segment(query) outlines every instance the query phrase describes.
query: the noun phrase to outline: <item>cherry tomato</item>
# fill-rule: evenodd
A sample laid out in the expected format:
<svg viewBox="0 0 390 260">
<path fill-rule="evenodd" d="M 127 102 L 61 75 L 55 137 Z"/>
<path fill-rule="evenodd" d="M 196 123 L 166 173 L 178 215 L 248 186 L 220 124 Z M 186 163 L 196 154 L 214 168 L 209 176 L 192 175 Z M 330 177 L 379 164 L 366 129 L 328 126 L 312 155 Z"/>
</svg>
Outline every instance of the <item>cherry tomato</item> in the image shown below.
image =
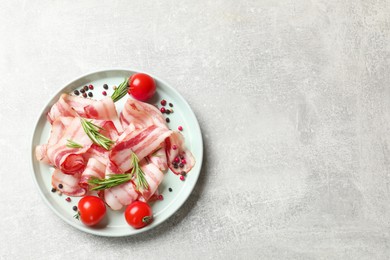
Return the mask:
<svg viewBox="0 0 390 260">
<path fill-rule="evenodd" d="M 146 74 L 142 73 L 137 73 L 129 77 L 129 83 L 128 94 L 132 95 L 135 99 L 142 101 L 146 101 L 154 95 L 156 91 L 156 85 L 154 79 L 150 76 Z"/>
<path fill-rule="evenodd" d="M 153 219 L 152 210 L 150 206 L 146 203 L 141 201 L 136 201 L 127 206 L 127 207 L 124 214 L 125 214 L 125 218 L 127 223 L 134 228 L 138 229 L 147 226 Z"/>
<path fill-rule="evenodd" d="M 85 196 L 79 201 L 78 205 L 79 217 L 82 223 L 88 226 L 92 226 L 98 224 L 104 217 L 106 213 L 106 208 L 105 204 L 101 198 L 94 196 Z"/>
</svg>

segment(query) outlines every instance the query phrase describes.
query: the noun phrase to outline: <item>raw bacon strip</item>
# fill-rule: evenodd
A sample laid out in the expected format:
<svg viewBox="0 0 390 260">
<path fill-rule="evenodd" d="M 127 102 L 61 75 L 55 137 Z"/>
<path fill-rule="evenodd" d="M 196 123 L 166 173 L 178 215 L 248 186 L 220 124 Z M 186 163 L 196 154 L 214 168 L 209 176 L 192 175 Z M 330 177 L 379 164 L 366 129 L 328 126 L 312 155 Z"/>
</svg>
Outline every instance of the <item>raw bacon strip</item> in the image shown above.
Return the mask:
<svg viewBox="0 0 390 260">
<path fill-rule="evenodd" d="M 53 145 L 57 143 L 60 140 L 64 133 L 66 128 L 70 125 L 74 118 L 75 117 L 62 117 L 62 116 L 53 121 L 53 122 L 50 136 L 48 141 L 48 145 Z"/>
<path fill-rule="evenodd" d="M 85 113 L 87 118 L 96 119 L 107 120 L 111 120 L 114 124 L 117 130 L 117 131 L 122 132 L 123 130 L 122 126 L 119 120 L 115 105 L 111 97 L 107 97 L 103 99 L 95 102 L 85 107 L 84 108 Z"/>
<path fill-rule="evenodd" d="M 47 153 L 48 157 L 52 164 L 66 174 L 72 174 L 81 173 L 84 171 L 86 162 L 83 156 L 86 152 L 91 147 L 92 143 L 90 139 L 84 131 L 81 125 L 79 118 L 74 117 L 70 125 L 66 129 L 63 135 L 59 141 L 55 144 L 51 146 L 48 146 Z M 106 130 L 101 133 L 107 136 L 109 132 L 111 138 L 117 136 L 117 132 L 112 130 L 116 129 L 111 121 L 93 120 L 93 123 L 104 128 Z M 77 143 L 82 145 L 82 148 L 70 148 L 66 146 L 68 139 L 72 140 Z"/>
<path fill-rule="evenodd" d="M 109 156 L 110 161 L 119 168 L 121 172 L 126 172 L 132 168 L 131 160 L 131 156 L 133 152 L 137 155 L 138 159 L 141 160 L 156 149 L 167 137 L 171 135 L 172 131 L 165 128 L 158 127 L 153 125 L 144 129 L 135 131 L 126 136 L 122 141 L 117 143 L 111 150 Z"/>
<path fill-rule="evenodd" d="M 166 148 L 167 159 L 169 168 L 176 174 L 179 174 L 184 171 L 186 173 L 187 173 L 191 170 L 195 163 L 195 159 L 190 151 L 185 147 L 183 135 L 179 132 L 175 131 L 170 137 L 165 140 Z M 179 165 L 182 159 L 180 158 L 183 157 L 185 161 L 185 163 L 183 163 L 183 167 L 179 167 L 175 168 L 173 163 L 175 159 L 175 158 L 179 158 L 180 162 L 179 161 Z"/>
<path fill-rule="evenodd" d="M 168 167 L 166 153 L 165 149 L 165 145 L 166 144 L 162 143 L 162 147 L 160 147 L 155 151 L 151 154 L 146 157 L 147 160 L 157 166 L 161 171 L 165 171 Z"/>
<path fill-rule="evenodd" d="M 37 145 L 35 149 L 35 153 L 36 157 L 37 160 L 49 165 L 52 164 L 47 156 L 47 144 L 43 144 L 41 145 Z"/>
<path fill-rule="evenodd" d="M 158 187 L 162 181 L 164 176 L 163 172 L 155 165 L 152 163 L 147 163 L 144 159 L 140 164 L 141 168 L 145 175 L 145 178 L 148 184 L 148 189 L 140 189 L 140 192 L 145 201 L 148 201 L 151 197 L 157 190 Z"/>
<path fill-rule="evenodd" d="M 100 178 L 104 178 L 105 177 L 105 173 L 106 165 L 102 163 L 98 160 L 94 158 L 90 158 L 84 171 L 81 176 L 79 184 L 80 184 L 81 187 L 88 188 L 88 180 L 92 177 Z"/>
<path fill-rule="evenodd" d="M 62 136 L 64 132 L 64 129 L 70 124 L 73 119 L 72 117 L 58 117 L 52 124 L 52 126 L 50 136 L 47 144 L 39 145 L 36 148 L 35 152 L 37 160 L 38 160 L 45 163 L 49 165 L 52 165 L 47 155 L 47 147 L 56 144 L 58 141 Z"/>
<path fill-rule="evenodd" d="M 54 120 L 61 116 L 64 116 L 75 117 L 78 115 L 85 117 L 84 107 L 97 101 L 89 99 L 73 96 L 66 94 L 62 94 L 59 99 L 51 108 L 48 114 L 47 113 L 47 118 L 50 123 L 53 123 Z"/>
<path fill-rule="evenodd" d="M 137 199 L 139 195 L 136 191 L 134 187 L 134 184 L 130 181 L 128 182 L 123 184 L 109 189 L 104 190 L 104 199 L 107 204 L 111 209 L 116 210 L 120 210 L 122 207 L 130 204 Z"/>
<path fill-rule="evenodd" d="M 72 122 L 69 126 L 65 131 L 63 135 L 57 143 L 53 145 L 48 147 L 47 151 L 48 157 L 53 165 L 60 169 L 63 173 L 67 174 L 71 174 L 82 173 L 85 167 L 85 161 L 83 155 L 89 148 L 92 144 L 92 142 L 86 134 L 81 126 L 79 118 L 75 117 Z M 79 144 L 83 146 L 83 148 L 70 148 L 66 146 L 68 139 L 72 140 Z"/>
<path fill-rule="evenodd" d="M 122 126 L 120 123 L 116 109 L 113 101 L 109 96 L 103 99 L 98 101 L 92 99 L 88 99 L 76 96 L 66 94 L 62 94 L 60 98 L 52 107 L 47 116 L 50 123 L 51 123 L 56 119 L 61 116 L 66 116 L 75 117 L 79 116 L 92 119 L 107 120 L 113 121 L 116 128 L 119 132 L 123 132 Z"/>
<path fill-rule="evenodd" d="M 80 175 L 78 174 L 74 175 L 70 175 L 62 173 L 59 169 L 55 169 L 52 176 L 52 186 L 63 193 L 64 194 L 70 196 L 82 196 L 86 194 L 87 190 L 79 186 Z M 62 188 L 59 187 L 60 183 L 62 186 Z"/>
<path fill-rule="evenodd" d="M 102 147 L 95 144 L 92 144 L 91 146 L 84 155 L 84 158 L 87 160 L 93 158 L 97 160 L 103 164 L 107 165 L 108 159 L 108 151 Z"/>
<path fill-rule="evenodd" d="M 155 106 L 139 101 L 131 99 L 128 99 L 124 106 L 124 107 L 120 115 L 120 121 L 125 129 L 131 122 L 137 128 L 145 128 L 149 126 L 154 125 L 164 128 L 168 128 L 166 124 L 165 120 L 161 113 Z"/>
</svg>

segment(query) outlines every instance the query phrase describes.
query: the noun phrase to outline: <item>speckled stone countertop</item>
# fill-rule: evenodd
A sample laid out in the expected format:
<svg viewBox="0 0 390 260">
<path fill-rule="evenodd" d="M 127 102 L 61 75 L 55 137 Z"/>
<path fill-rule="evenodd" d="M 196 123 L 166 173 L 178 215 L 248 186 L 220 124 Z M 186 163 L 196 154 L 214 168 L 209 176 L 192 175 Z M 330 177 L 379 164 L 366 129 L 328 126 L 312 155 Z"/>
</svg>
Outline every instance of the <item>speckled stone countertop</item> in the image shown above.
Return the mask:
<svg viewBox="0 0 390 260">
<path fill-rule="evenodd" d="M 390 5 L 387 1 L 282 0 L 204 1 L 125 1 L 121 0 L 107 1 L 21 1 L 0 2 L 0 148 L 0 213 L 0 259 L 325 259 L 386 259 L 390 253 Z M 67 82 L 88 72 L 113 67 L 135 68 L 157 75 L 176 88 L 190 104 L 198 119 L 203 133 L 205 158 L 199 180 L 191 196 L 175 215 L 158 227 L 142 235 L 120 238 L 99 237 L 79 231 L 62 221 L 44 203 L 32 179 L 30 160 L 30 142 L 37 117 L 49 99 Z"/>
</svg>

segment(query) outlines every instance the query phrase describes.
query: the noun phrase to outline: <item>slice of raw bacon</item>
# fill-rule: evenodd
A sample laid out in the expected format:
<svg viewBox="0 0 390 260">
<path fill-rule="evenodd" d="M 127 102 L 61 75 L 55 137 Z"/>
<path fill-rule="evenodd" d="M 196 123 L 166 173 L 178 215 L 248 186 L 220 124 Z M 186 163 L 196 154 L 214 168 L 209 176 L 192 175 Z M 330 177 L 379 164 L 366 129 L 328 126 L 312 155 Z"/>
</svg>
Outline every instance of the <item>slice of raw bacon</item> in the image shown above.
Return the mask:
<svg viewBox="0 0 390 260">
<path fill-rule="evenodd" d="M 59 99 L 51 108 L 47 115 L 47 120 L 51 123 L 57 118 L 62 116 L 75 117 L 78 115 L 85 117 L 84 107 L 85 107 L 91 104 L 96 101 L 89 99 L 76 96 L 74 96 L 66 94 L 62 94 Z"/>
<path fill-rule="evenodd" d="M 113 101 L 109 96 L 101 100 L 96 100 L 74 96 L 66 94 L 62 94 L 60 98 L 52 107 L 47 116 L 50 123 L 51 123 L 57 118 L 63 116 L 68 116 L 75 117 L 79 116 L 92 119 L 109 120 L 113 122 L 118 132 L 122 132 L 123 130 L 119 120 L 118 114 Z"/>
<path fill-rule="evenodd" d="M 73 119 L 73 117 L 60 117 L 53 121 L 51 131 L 48 142 L 47 144 L 38 145 L 36 148 L 36 157 L 38 160 L 50 165 L 52 165 L 47 155 L 47 150 L 48 146 L 51 146 L 57 143 L 60 139 L 65 131 L 65 128 L 69 126 Z"/>
<path fill-rule="evenodd" d="M 130 133 L 124 138 L 118 137 L 122 139 L 122 141 L 117 143 L 111 150 L 109 156 L 110 161 L 122 172 L 126 172 L 132 168 L 131 157 L 133 152 L 136 154 L 139 160 L 141 160 L 148 155 L 154 151 L 165 139 L 171 135 L 172 131 L 165 128 L 159 127 L 155 125 L 152 125 L 146 128 L 137 130 Z"/>
<path fill-rule="evenodd" d="M 146 157 L 144 158 L 148 161 L 152 163 L 158 167 L 161 171 L 163 171 L 167 170 L 168 166 L 167 162 L 167 158 L 165 148 L 165 143 L 164 141 L 161 145 L 161 147 L 157 148 L 158 149 Z"/>
<path fill-rule="evenodd" d="M 90 158 L 85 169 L 81 175 L 80 181 L 79 182 L 80 186 L 85 187 L 83 188 L 88 188 L 88 180 L 93 177 L 100 178 L 100 179 L 105 177 L 105 173 L 106 165 L 98 160 L 94 158 Z"/>
<path fill-rule="evenodd" d="M 176 174 L 180 174 L 183 172 L 187 173 L 191 170 L 195 163 L 195 159 L 192 154 L 185 146 L 184 139 L 183 135 L 179 132 L 175 131 L 169 138 L 165 139 L 167 159 L 169 168 Z"/>
<path fill-rule="evenodd" d="M 54 187 L 62 193 L 69 196 L 82 196 L 86 194 L 87 190 L 79 185 L 80 175 L 80 174 L 71 175 L 62 173 L 59 169 L 55 169 L 52 176 L 52 186 Z"/>
<path fill-rule="evenodd" d="M 125 104 L 123 109 L 120 115 L 120 121 L 125 129 L 129 124 L 133 124 L 137 128 L 145 128 L 149 126 L 154 125 L 164 128 L 168 128 L 166 124 L 165 120 L 161 112 L 154 106 L 150 104 L 132 99 L 129 98 Z"/>
<path fill-rule="evenodd" d="M 106 120 L 111 120 L 114 124 L 118 132 L 122 132 L 123 130 L 121 123 L 120 123 L 115 105 L 111 97 L 106 97 L 101 100 L 93 102 L 93 103 L 86 106 L 84 108 L 85 113 L 87 118 Z"/>
<path fill-rule="evenodd" d="M 122 207 L 130 204 L 137 199 L 139 195 L 135 189 L 134 185 L 131 180 L 129 182 L 107 189 L 102 192 L 99 193 L 100 196 L 104 198 L 105 201 L 110 208 L 114 210 L 120 210 Z"/>
<path fill-rule="evenodd" d="M 148 188 L 146 189 L 140 188 L 139 192 L 140 192 L 145 201 L 148 201 L 151 197 L 157 190 L 163 179 L 164 175 L 162 171 L 155 165 L 153 163 L 149 163 L 145 160 L 143 160 L 140 164 L 142 170 L 144 174 L 146 180 L 148 184 Z"/>
<path fill-rule="evenodd" d="M 49 145 L 47 148 L 47 155 L 52 165 L 53 165 L 66 174 L 74 174 L 83 172 L 86 164 L 84 156 L 87 150 L 91 147 L 92 143 L 91 139 L 87 136 L 82 127 L 80 122 L 80 118 L 75 117 L 70 124 L 65 130 L 61 138 L 53 145 Z M 111 136 L 115 136 L 115 127 L 111 121 L 97 120 L 92 120 L 94 124 L 95 124 L 103 128 L 102 134 Z M 81 145 L 83 148 L 71 148 L 66 146 L 69 139 Z"/>
</svg>

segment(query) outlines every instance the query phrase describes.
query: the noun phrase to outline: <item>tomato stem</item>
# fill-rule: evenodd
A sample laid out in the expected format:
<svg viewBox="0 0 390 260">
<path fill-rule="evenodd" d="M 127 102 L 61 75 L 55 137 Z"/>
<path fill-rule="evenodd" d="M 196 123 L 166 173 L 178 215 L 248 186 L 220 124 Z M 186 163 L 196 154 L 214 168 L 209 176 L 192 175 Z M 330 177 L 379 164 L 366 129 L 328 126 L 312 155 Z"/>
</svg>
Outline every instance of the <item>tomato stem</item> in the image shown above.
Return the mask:
<svg viewBox="0 0 390 260">
<path fill-rule="evenodd" d="M 142 222 L 145 223 L 150 223 L 153 218 L 153 216 L 146 216 L 142 218 Z"/>
<path fill-rule="evenodd" d="M 78 220 L 79 220 L 80 216 L 80 211 L 77 211 L 77 212 L 73 217 Z"/>
</svg>

